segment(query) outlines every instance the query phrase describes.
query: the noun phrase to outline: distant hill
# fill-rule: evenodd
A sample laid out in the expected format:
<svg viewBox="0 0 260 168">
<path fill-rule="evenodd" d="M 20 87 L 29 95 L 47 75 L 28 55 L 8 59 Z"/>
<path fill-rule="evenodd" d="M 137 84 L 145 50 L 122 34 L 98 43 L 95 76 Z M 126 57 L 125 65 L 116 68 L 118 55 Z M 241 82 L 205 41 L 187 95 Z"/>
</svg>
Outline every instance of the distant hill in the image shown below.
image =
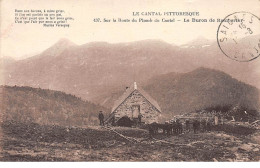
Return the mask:
<svg viewBox="0 0 260 168">
<path fill-rule="evenodd" d="M 187 73 L 169 73 L 157 76 L 152 78 L 140 86 L 150 94 L 159 104 L 162 109 L 163 115 L 172 117 L 171 116 L 179 114 L 183 114 L 211 107 L 222 106 L 240 106 L 245 107 L 252 110 L 259 110 L 260 105 L 259 100 L 259 90 L 254 87 L 239 81 L 233 78 L 229 75 L 223 72 L 216 70 L 205 68 L 199 68 L 195 70 Z M 113 92 L 109 95 L 104 95 L 103 98 L 100 98 L 101 104 L 109 108 L 113 106 L 113 104 L 124 91 L 124 89 L 122 86 L 121 91 L 117 92 Z"/>
<path fill-rule="evenodd" d="M 108 110 L 103 107 L 94 104 L 87 101 L 84 101 L 74 95 L 66 94 L 64 92 L 42 89 L 38 88 L 24 87 L 20 87 L 0 86 L 0 95 L 1 101 L 0 106 L 2 116 L 1 117 L 3 121 L 13 120 L 21 122 L 31 122 L 48 125 L 50 124 L 66 126 L 83 126 L 89 124 L 96 124 L 98 119 L 97 120 L 98 111 L 101 110 L 108 112 Z"/>
<path fill-rule="evenodd" d="M 171 73 L 159 76 L 152 78 L 144 88 L 150 95 L 156 99 L 165 113 L 170 115 L 175 114 L 181 114 L 190 112 L 210 107 L 231 105 L 234 106 L 241 106 L 249 108 L 247 109 L 259 110 L 260 105 L 259 102 L 259 90 L 254 87 L 239 81 L 235 79 L 223 72 L 206 68 L 199 68 L 195 70 L 188 73 L 179 74 Z"/>
</svg>

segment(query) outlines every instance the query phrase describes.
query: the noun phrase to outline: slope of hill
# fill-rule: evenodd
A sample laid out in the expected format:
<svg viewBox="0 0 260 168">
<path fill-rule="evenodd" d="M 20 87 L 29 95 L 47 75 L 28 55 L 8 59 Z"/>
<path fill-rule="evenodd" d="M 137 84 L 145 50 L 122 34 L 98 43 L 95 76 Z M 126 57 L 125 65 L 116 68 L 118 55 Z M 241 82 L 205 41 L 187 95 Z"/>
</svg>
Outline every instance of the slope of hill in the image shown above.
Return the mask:
<svg viewBox="0 0 260 168">
<path fill-rule="evenodd" d="M 1 57 L 0 55 L 0 73 L 4 73 L 5 70 L 7 70 L 7 68 L 15 63 L 16 61 L 14 58 L 6 56 Z"/>
<path fill-rule="evenodd" d="M 1 56 L 0 54 L 0 85 L 3 85 L 5 82 L 4 83 L 5 79 L 4 74 L 10 73 L 8 72 L 10 71 L 7 71 L 8 68 L 13 65 L 16 61 L 16 60 L 11 57 L 5 56 Z"/>
<path fill-rule="evenodd" d="M 259 101 L 259 90 L 254 87 L 239 81 L 226 74 L 223 72 L 206 68 L 199 68 L 195 70 L 188 73 L 180 74 L 176 75 L 171 73 L 159 76 L 152 78 L 144 88 L 150 95 L 156 99 L 165 113 L 170 115 L 175 114 L 181 114 L 209 107 L 230 105 L 237 106 L 237 105 L 249 108 L 250 109 L 259 109 L 260 106 Z"/>
<path fill-rule="evenodd" d="M 0 105 L 2 121 L 6 121 L 13 120 L 21 122 L 33 122 L 41 124 L 52 124 L 66 126 L 83 126 L 89 124 L 96 124 L 98 119 L 97 118 L 98 111 L 101 110 L 107 112 L 107 109 L 89 102 L 88 101 L 84 101 L 74 95 L 66 94 L 62 92 L 42 89 L 38 88 L 24 87 L 20 87 L 0 86 L 0 95 L 1 101 Z"/>
</svg>

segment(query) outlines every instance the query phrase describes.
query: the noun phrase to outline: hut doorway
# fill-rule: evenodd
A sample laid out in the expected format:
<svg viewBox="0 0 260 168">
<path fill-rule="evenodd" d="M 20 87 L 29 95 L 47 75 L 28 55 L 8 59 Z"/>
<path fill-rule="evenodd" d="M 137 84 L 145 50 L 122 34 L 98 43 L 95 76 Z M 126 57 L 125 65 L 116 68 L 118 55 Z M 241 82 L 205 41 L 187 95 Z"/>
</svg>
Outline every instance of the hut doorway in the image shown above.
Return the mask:
<svg viewBox="0 0 260 168">
<path fill-rule="evenodd" d="M 129 127 L 130 127 L 132 126 L 132 122 L 130 118 L 126 116 L 124 116 L 118 120 L 117 123 L 118 126 Z"/>
</svg>

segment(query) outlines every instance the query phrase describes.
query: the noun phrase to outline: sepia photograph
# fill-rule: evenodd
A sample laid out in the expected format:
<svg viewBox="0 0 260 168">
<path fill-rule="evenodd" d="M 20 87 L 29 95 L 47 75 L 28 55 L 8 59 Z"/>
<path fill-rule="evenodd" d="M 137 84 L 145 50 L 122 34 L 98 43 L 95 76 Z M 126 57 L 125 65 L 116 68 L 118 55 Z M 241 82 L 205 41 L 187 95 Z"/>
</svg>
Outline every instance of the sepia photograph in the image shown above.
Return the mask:
<svg viewBox="0 0 260 168">
<path fill-rule="evenodd" d="M 245 1 L 237 0 L 224 1 L 186 0 L 182 1 L 174 0 L 136 0 L 132 1 L 122 0 L 81 0 L 77 1 L 67 0 L 0 0 L 0 158 L 0 162 L 100 162 L 175 162 L 260 162 L 260 8 L 260 0 Z"/>
</svg>

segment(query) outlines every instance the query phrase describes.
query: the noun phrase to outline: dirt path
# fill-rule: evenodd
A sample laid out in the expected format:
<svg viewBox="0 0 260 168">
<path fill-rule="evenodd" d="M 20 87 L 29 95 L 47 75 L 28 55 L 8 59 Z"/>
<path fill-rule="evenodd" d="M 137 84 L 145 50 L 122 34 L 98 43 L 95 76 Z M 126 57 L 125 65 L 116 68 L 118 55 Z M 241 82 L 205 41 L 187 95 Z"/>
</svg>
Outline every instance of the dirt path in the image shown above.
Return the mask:
<svg viewBox="0 0 260 168">
<path fill-rule="evenodd" d="M 129 141 L 115 133 L 99 127 L 93 128 L 66 128 L 54 126 L 42 126 L 32 125 L 34 126 L 20 125 L 17 126 L 9 125 L 4 128 L 4 134 L 2 142 L 3 148 L 0 159 L 3 161 L 260 161 L 260 145 L 251 140 L 251 136 L 236 136 L 222 132 L 215 132 L 194 134 L 190 133 L 174 136 L 157 135 L 153 138 L 149 138 L 147 131 L 138 129 L 120 128 L 116 128 L 116 131 L 127 137 L 131 137 L 138 140 L 138 142 L 133 142 Z"/>
</svg>

